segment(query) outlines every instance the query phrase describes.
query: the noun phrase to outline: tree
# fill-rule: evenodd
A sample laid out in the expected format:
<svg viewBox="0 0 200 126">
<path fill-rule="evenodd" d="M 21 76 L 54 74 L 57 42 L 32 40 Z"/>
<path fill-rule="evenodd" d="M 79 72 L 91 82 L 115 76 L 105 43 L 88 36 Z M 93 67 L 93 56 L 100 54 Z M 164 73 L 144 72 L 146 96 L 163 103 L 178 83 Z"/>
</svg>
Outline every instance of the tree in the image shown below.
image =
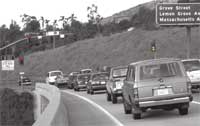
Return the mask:
<svg viewBox="0 0 200 126">
<path fill-rule="evenodd" d="M 37 18 L 35 16 L 31 16 L 26 14 L 24 14 L 20 16 L 22 19 L 22 23 L 24 23 L 24 28 L 22 29 L 26 32 L 38 32 L 40 28 L 40 24 L 38 20 L 37 22 Z"/>
<path fill-rule="evenodd" d="M 71 14 L 71 16 L 66 19 L 70 21 L 70 25 L 71 24 L 75 21 L 76 21 L 77 17 L 73 14 Z"/>
<path fill-rule="evenodd" d="M 65 18 L 65 16 L 60 16 L 60 17 L 59 21 L 62 22 L 63 31 L 64 29 L 65 31 L 66 27 L 69 27 L 68 22 L 70 18 L 68 17 L 69 18 Z"/>
<path fill-rule="evenodd" d="M 96 25 L 97 27 L 97 33 L 100 34 L 101 32 L 101 22 L 103 18 L 103 16 L 102 18 L 98 12 L 98 7 L 95 5 L 93 3 L 91 7 L 87 7 L 88 14 L 87 17 L 89 18 L 88 22 Z"/>
<path fill-rule="evenodd" d="M 121 31 L 126 30 L 130 27 L 132 26 L 131 22 L 125 19 L 125 20 L 120 21 L 119 23 L 119 27 Z"/>
<path fill-rule="evenodd" d="M 22 35 L 23 37 L 23 33 L 20 29 L 20 26 L 16 23 L 17 22 L 12 20 L 10 25 L 9 30 L 8 41 L 12 42 L 21 38 Z"/>
<path fill-rule="evenodd" d="M 154 29 L 156 28 L 155 19 L 155 10 L 156 9 L 152 10 L 143 6 L 142 5 L 139 9 L 138 13 L 137 13 L 134 15 L 133 16 L 131 19 L 132 25 L 135 27 L 139 27 L 144 28 L 148 30 Z"/>
<path fill-rule="evenodd" d="M 49 28 L 52 26 L 49 26 L 49 24 L 50 20 L 46 19 L 45 19 L 46 31 L 48 31 L 52 28 Z"/>
<path fill-rule="evenodd" d="M 0 28 L 0 45 L 1 47 L 6 45 L 7 37 L 9 33 L 9 29 L 5 26 L 7 25 L 2 25 Z"/>
<path fill-rule="evenodd" d="M 44 25 L 45 21 L 43 16 L 42 15 L 39 21 L 42 21 L 41 25 L 42 23 L 42 25 L 41 29 L 44 30 Z"/>
<path fill-rule="evenodd" d="M 39 21 L 35 20 L 33 20 L 29 22 L 26 26 L 24 30 L 26 32 L 39 32 L 40 30 L 40 25 Z"/>
</svg>

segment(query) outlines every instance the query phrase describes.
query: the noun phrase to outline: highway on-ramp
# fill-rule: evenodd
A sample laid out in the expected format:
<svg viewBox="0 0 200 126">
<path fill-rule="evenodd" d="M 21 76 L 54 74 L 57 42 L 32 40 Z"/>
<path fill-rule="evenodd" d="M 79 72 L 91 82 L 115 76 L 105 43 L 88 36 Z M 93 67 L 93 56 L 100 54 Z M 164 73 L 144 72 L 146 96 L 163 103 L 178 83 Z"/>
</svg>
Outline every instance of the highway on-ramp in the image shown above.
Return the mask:
<svg viewBox="0 0 200 126">
<path fill-rule="evenodd" d="M 61 96 L 68 112 L 68 114 L 69 126 L 119 126 L 122 124 L 119 124 L 109 115 L 100 108 L 95 105 L 93 104 L 95 103 L 91 103 L 81 98 L 68 93 L 62 93 L 62 95 Z"/>
<path fill-rule="evenodd" d="M 148 126 L 182 126 L 200 126 L 200 93 L 195 93 L 193 94 L 194 98 L 194 102 L 191 103 L 190 106 L 188 115 L 180 116 L 177 109 L 171 111 L 153 110 L 147 111 L 146 113 L 142 114 L 142 119 L 138 120 L 133 119 L 131 114 L 124 114 L 122 100 L 123 99 L 119 98 L 119 102 L 116 104 L 112 104 L 111 102 L 107 102 L 106 100 L 106 96 L 104 92 L 100 92 L 93 95 L 88 95 L 85 91 L 75 92 L 73 90 L 65 89 L 60 89 L 62 90 L 62 94 L 65 98 L 65 103 L 69 111 L 69 116 L 71 124 L 73 124 L 69 126 L 88 126 L 92 125 L 103 126 L 111 126 L 111 125 L 107 123 L 110 123 L 110 119 L 103 114 L 106 112 L 101 113 L 101 109 L 96 110 L 94 106 L 87 101 L 91 101 L 100 106 L 106 111 L 110 114 L 121 124 L 125 126 Z M 77 97 L 77 95 L 79 96 L 81 97 Z M 112 118 L 111 121 L 112 123 Z"/>
</svg>

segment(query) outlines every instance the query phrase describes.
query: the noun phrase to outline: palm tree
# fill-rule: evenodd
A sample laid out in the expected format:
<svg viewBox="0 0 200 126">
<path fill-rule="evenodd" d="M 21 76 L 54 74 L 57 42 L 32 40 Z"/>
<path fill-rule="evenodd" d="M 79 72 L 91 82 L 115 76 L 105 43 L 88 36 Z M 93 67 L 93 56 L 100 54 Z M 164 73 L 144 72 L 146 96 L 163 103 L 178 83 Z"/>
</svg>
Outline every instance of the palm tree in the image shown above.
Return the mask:
<svg viewBox="0 0 200 126">
<path fill-rule="evenodd" d="M 46 21 L 44 21 L 46 25 L 46 31 L 49 25 L 50 20 L 46 19 L 44 20 Z"/>
<path fill-rule="evenodd" d="M 87 17 L 89 18 L 89 22 L 94 23 L 92 24 L 96 24 L 97 28 L 98 31 L 97 31 L 99 35 L 100 31 L 100 26 L 102 18 L 103 19 L 100 15 L 100 13 L 99 15 L 97 11 L 98 7 L 95 5 L 93 3 L 91 7 L 87 7 L 88 14 Z"/>
<path fill-rule="evenodd" d="M 44 31 L 44 23 L 45 21 L 43 16 L 41 16 L 39 21 L 42 21 L 42 28 Z"/>
<path fill-rule="evenodd" d="M 67 18 L 66 19 L 66 20 L 70 20 L 70 24 L 71 24 L 78 18 L 73 14 L 71 14 L 71 16 Z"/>
<path fill-rule="evenodd" d="M 24 23 L 23 27 L 25 28 L 28 23 L 30 23 L 31 19 L 29 15 L 25 14 L 19 16 L 22 18 L 22 23 Z"/>
<path fill-rule="evenodd" d="M 58 21 L 62 22 L 63 30 L 68 23 L 69 19 L 70 18 L 65 18 L 65 16 L 60 16 L 60 19 Z"/>
</svg>

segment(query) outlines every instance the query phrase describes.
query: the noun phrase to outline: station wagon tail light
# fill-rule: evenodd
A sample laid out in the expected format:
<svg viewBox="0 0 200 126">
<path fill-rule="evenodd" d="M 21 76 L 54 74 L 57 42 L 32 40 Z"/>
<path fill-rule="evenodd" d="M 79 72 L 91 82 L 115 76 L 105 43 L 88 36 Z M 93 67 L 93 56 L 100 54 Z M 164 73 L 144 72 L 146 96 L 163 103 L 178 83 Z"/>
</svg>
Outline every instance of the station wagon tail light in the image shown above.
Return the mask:
<svg viewBox="0 0 200 126">
<path fill-rule="evenodd" d="M 133 88 L 133 94 L 134 98 L 139 98 L 138 93 L 138 88 Z"/>
<path fill-rule="evenodd" d="M 191 93 L 191 87 L 192 89 L 191 82 L 189 81 L 187 81 L 187 89 L 188 93 Z"/>
<path fill-rule="evenodd" d="M 91 84 L 96 84 L 96 81 L 91 81 Z"/>
<path fill-rule="evenodd" d="M 116 88 L 116 83 L 114 82 L 112 86 L 114 87 L 112 88 Z"/>
<path fill-rule="evenodd" d="M 114 80 L 113 87 L 114 88 L 116 88 L 116 82 L 121 81 L 119 80 Z"/>
</svg>

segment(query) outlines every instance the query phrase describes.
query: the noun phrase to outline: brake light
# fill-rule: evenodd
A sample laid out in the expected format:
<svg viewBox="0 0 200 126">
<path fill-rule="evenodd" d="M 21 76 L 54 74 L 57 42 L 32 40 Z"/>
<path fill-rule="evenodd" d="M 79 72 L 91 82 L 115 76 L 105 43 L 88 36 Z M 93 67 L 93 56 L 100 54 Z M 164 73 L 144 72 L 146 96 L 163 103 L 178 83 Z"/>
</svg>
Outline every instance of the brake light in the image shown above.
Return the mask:
<svg viewBox="0 0 200 126">
<path fill-rule="evenodd" d="M 116 88 L 116 83 L 114 81 L 113 86 L 113 88 Z"/>
<path fill-rule="evenodd" d="M 134 98 L 139 98 L 138 92 L 138 88 L 133 88 L 133 94 Z"/>
<path fill-rule="evenodd" d="M 187 89 L 188 93 L 191 93 L 191 87 L 192 89 L 191 82 L 189 81 L 187 81 Z"/>
</svg>

